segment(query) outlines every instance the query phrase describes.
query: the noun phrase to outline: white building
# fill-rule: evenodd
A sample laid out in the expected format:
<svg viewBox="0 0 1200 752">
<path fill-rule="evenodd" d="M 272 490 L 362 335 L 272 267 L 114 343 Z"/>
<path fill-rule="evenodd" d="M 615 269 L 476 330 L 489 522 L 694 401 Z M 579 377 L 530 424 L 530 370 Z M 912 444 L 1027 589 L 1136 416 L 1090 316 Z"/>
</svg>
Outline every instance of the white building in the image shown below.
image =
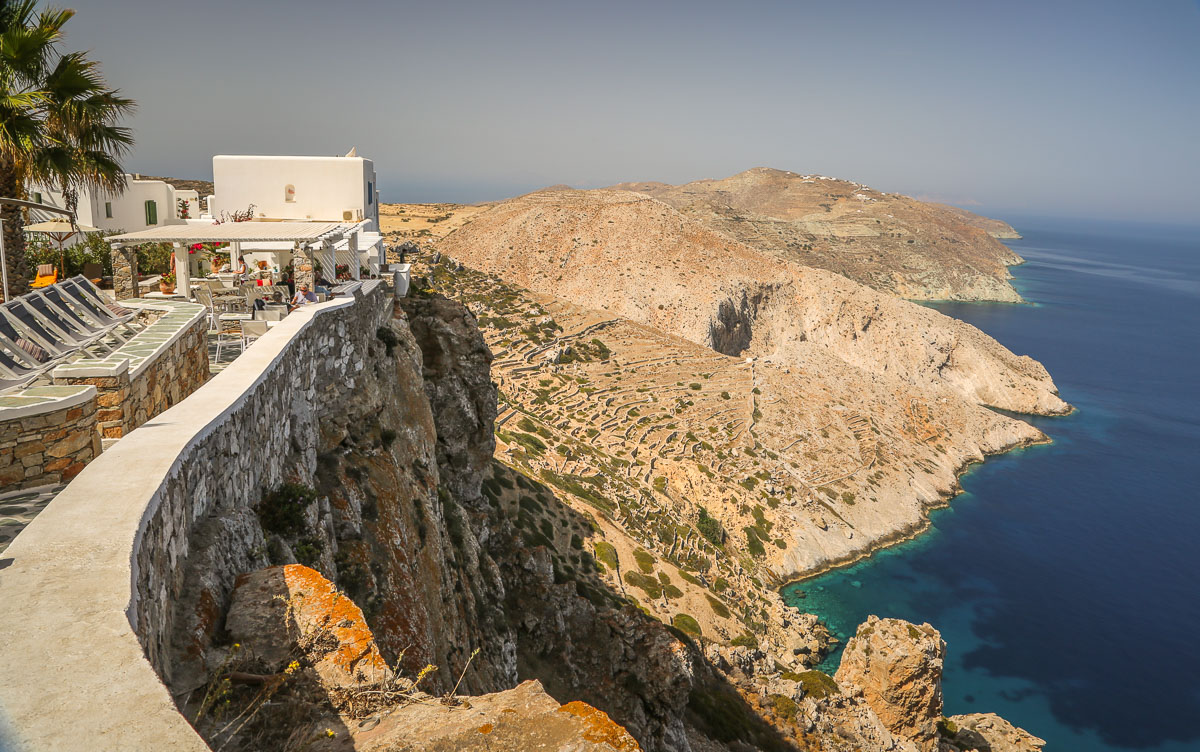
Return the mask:
<svg viewBox="0 0 1200 752">
<path fill-rule="evenodd" d="M 353 150 L 348 155 L 339 157 L 301 156 L 223 155 L 213 157 L 214 194 L 208 198 L 209 216 L 218 219 L 251 209 L 255 221 L 331 222 L 357 224 L 359 230 L 336 245 L 337 264 L 349 266 L 352 276 L 357 277 L 361 268 L 376 274 L 384 260 L 383 242 L 379 232 L 379 219 L 377 181 L 373 161 L 357 156 Z M 265 260 L 273 267 L 288 263 L 290 248 L 285 244 L 241 244 L 241 252 L 249 265 Z M 323 270 L 326 277 L 333 279 L 333 270 Z"/>
<path fill-rule="evenodd" d="M 192 217 L 200 217 L 199 196 L 196 191 L 178 190 L 164 181 L 141 179 L 139 175 L 127 175 L 126 190 L 120 196 L 81 187 L 78 193 L 76 216 L 79 223 L 108 231 L 132 232 L 163 225 L 181 223 L 179 199 L 188 203 L 188 214 Z M 62 191 L 34 183 L 28 190 L 28 197 L 33 201 L 60 207 L 66 206 Z M 31 223 L 60 217 L 59 215 L 31 210 Z"/>
<path fill-rule="evenodd" d="M 213 195 L 208 197 L 207 212 L 200 212 L 200 196 L 195 190 L 180 190 L 161 180 L 143 180 L 137 175 L 127 176 L 127 187 L 120 196 L 80 189 L 76 221 L 107 231 L 135 232 L 171 224 L 208 224 L 251 209 L 254 221 L 296 221 L 356 225 L 356 231 L 347 234 L 334 246 L 335 266 L 345 266 L 350 276 L 357 278 L 362 270 L 377 275 L 386 258 L 379 228 L 378 191 L 373 161 L 356 156 L 354 150 L 342 157 L 221 155 L 213 157 Z M 270 269 L 283 269 L 291 260 L 291 243 L 264 242 L 239 244 L 236 249 L 251 267 L 264 261 Z M 33 184 L 28 191 L 32 200 L 62 207 L 66 205 L 61 192 Z M 30 222 L 52 218 L 33 210 Z M 337 270 L 322 268 L 323 275 L 333 281 Z M 199 261 L 193 258 L 194 274 L 203 273 Z M 179 204 L 186 204 L 186 217 Z"/>
</svg>

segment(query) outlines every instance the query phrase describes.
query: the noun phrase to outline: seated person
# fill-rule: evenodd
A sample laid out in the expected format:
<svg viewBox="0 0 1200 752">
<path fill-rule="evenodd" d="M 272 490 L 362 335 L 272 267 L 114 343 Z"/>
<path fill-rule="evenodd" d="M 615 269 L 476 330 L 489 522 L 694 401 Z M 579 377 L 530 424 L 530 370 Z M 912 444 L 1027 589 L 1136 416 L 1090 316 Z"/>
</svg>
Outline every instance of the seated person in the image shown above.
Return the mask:
<svg viewBox="0 0 1200 752">
<path fill-rule="evenodd" d="M 328 296 L 331 290 L 335 285 L 322 276 L 318 276 L 315 281 L 315 292 L 327 295 Z"/>
<path fill-rule="evenodd" d="M 297 292 L 291 302 L 290 310 L 294 310 L 299 307 L 305 305 L 318 302 L 317 295 L 309 289 L 308 284 L 300 284 Z"/>
</svg>

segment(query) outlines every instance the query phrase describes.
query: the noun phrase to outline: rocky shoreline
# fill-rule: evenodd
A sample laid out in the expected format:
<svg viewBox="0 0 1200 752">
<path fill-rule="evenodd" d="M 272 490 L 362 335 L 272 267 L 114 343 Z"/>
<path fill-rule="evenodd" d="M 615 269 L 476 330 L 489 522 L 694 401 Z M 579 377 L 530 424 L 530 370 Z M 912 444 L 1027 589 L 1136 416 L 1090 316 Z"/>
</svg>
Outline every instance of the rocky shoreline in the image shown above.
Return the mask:
<svg viewBox="0 0 1200 752">
<path fill-rule="evenodd" d="M 1050 437 L 1040 439 L 1023 440 L 1001 450 L 986 453 L 984 459 L 973 459 L 967 461 L 955 471 L 956 480 L 951 492 L 947 494 L 938 502 L 925 507 L 920 521 L 892 535 L 877 539 L 864 549 L 839 560 L 833 560 L 805 572 L 784 575 L 777 589 L 782 593 L 784 588 L 810 580 L 835 570 L 847 567 L 864 560 L 879 552 L 916 539 L 930 527 L 931 523 L 929 513 L 939 509 L 948 508 L 954 498 L 963 493 L 959 480 L 976 466 L 984 463 L 988 457 L 998 456 L 1035 446 L 1048 445 L 1054 443 Z"/>
</svg>

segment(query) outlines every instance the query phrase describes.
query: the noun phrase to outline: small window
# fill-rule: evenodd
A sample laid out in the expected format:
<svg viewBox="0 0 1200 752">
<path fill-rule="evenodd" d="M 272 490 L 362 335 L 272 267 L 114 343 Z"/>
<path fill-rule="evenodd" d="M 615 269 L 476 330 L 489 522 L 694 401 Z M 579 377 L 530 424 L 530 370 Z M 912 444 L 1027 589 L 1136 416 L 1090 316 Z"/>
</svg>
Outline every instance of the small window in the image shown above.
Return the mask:
<svg viewBox="0 0 1200 752">
<path fill-rule="evenodd" d="M 292 183 L 285 186 L 285 202 L 291 203 L 295 201 L 295 187 Z"/>
<path fill-rule="evenodd" d="M 367 184 L 367 204 L 371 205 L 373 201 L 373 183 L 369 181 Z"/>
<path fill-rule="evenodd" d="M 113 211 L 111 202 L 105 202 L 105 217 L 109 219 L 113 218 Z"/>
<path fill-rule="evenodd" d="M 42 203 L 42 194 L 39 192 L 33 192 L 33 201 L 36 203 Z"/>
<path fill-rule="evenodd" d="M 145 203 L 145 216 L 147 225 L 157 225 L 157 203 L 153 200 L 147 200 Z"/>
</svg>

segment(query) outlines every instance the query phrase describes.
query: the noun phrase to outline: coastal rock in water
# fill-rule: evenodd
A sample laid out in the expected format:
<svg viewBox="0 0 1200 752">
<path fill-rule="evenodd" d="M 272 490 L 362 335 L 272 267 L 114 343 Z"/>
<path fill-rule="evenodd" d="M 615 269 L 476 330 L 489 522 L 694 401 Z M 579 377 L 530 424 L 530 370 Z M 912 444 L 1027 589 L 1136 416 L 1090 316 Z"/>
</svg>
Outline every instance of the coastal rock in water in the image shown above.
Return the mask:
<svg viewBox="0 0 1200 752">
<path fill-rule="evenodd" d="M 835 678 L 840 686 L 856 688 L 888 729 L 897 736 L 914 741 L 923 752 L 935 752 L 938 748 L 938 722 L 942 717 L 943 703 L 941 685 L 945 647 L 939 633 L 928 624 L 919 626 L 897 619 L 881 619 L 872 615 L 848 642 Z"/>
<path fill-rule="evenodd" d="M 277 671 L 283 671 L 291 658 L 298 658 L 311 665 L 324 687 L 352 687 L 364 682 L 388 681 L 393 674 L 381 655 L 359 607 L 318 572 L 303 565 L 293 564 L 267 568 L 241 576 L 238 580 L 226 620 L 226 628 L 236 642 L 254 656 L 265 661 Z"/>
<path fill-rule="evenodd" d="M 950 716 L 942 725 L 944 742 L 942 752 L 953 750 L 975 750 L 979 752 L 1039 752 L 1045 747 L 1045 741 L 1013 725 L 997 715 L 991 713 Z"/>
</svg>

